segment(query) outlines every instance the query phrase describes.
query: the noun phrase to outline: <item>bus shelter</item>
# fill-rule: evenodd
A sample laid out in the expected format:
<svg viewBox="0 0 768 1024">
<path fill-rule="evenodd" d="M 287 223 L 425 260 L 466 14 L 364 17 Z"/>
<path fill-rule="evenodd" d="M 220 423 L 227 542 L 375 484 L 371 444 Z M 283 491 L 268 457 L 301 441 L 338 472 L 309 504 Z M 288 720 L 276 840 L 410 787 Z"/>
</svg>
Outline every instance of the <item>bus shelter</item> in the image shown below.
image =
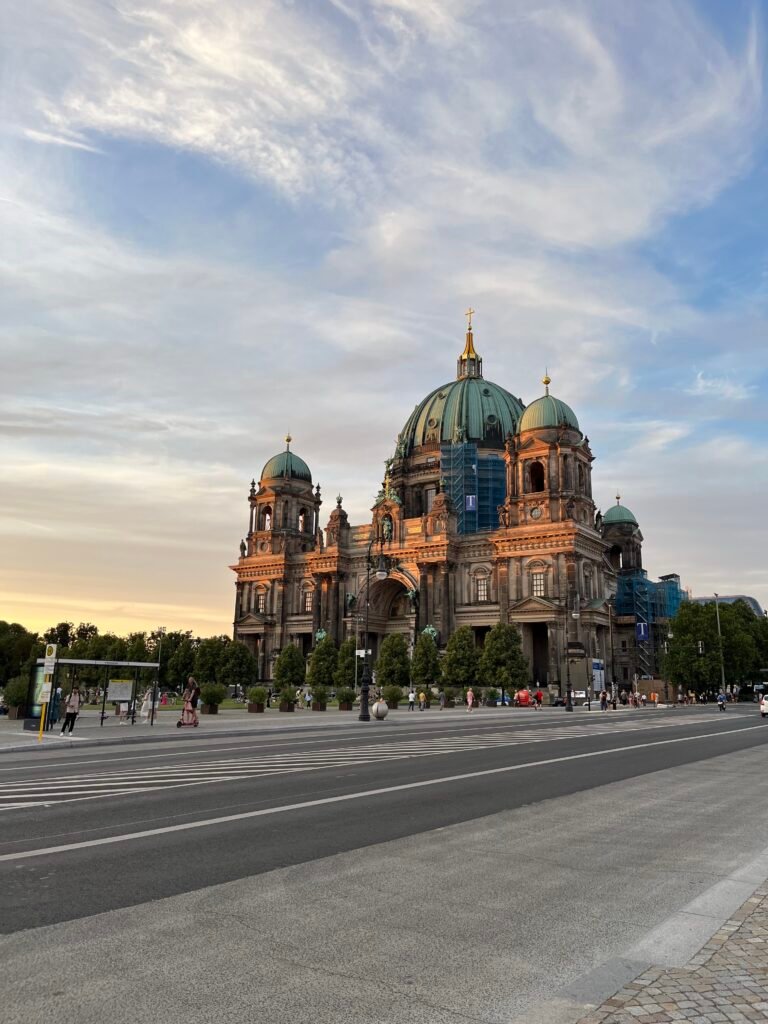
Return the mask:
<svg viewBox="0 0 768 1024">
<path fill-rule="evenodd" d="M 101 692 L 101 706 L 100 725 L 105 725 L 107 703 L 128 704 L 128 719 L 135 725 L 137 696 L 142 685 L 142 673 L 149 672 L 153 674 L 148 681 L 153 691 L 150 724 L 154 726 L 155 708 L 157 703 L 159 680 L 159 662 L 118 661 L 109 660 L 60 658 L 56 660 L 53 670 L 52 690 L 60 689 L 70 691 L 76 684 L 88 688 L 97 687 Z M 41 711 L 45 707 L 44 730 L 53 728 L 51 701 L 44 705 L 40 699 L 43 692 L 45 659 L 39 658 L 32 667 L 30 675 L 27 704 L 27 719 L 40 724 Z M 38 728 L 30 724 L 24 728 Z"/>
</svg>

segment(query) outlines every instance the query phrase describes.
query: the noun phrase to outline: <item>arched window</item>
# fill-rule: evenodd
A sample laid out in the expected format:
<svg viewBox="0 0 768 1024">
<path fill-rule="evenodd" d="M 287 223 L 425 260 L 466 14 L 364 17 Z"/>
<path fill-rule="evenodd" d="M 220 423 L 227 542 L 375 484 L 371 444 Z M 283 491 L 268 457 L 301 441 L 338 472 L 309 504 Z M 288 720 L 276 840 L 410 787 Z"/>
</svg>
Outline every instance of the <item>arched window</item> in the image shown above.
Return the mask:
<svg viewBox="0 0 768 1024">
<path fill-rule="evenodd" d="M 571 479 L 571 466 L 569 457 L 566 455 L 563 456 L 563 488 L 566 490 L 570 490 L 572 486 Z"/>
<path fill-rule="evenodd" d="M 533 462 L 530 467 L 530 488 L 532 492 L 537 492 L 544 491 L 545 487 L 545 475 L 544 466 L 539 462 Z"/>
<path fill-rule="evenodd" d="M 578 489 L 580 493 L 584 493 L 585 489 L 585 482 L 584 467 L 580 462 L 578 465 Z"/>
<path fill-rule="evenodd" d="M 430 512 L 437 493 L 435 485 L 426 488 L 424 493 L 425 499 L 425 512 L 428 513 Z"/>
<path fill-rule="evenodd" d="M 622 569 L 622 553 L 620 548 L 618 545 L 614 545 L 609 552 L 609 560 L 614 570 L 618 571 Z"/>
<path fill-rule="evenodd" d="M 267 531 L 272 529 L 272 506 L 265 506 L 262 512 L 262 529 Z"/>
<path fill-rule="evenodd" d="M 299 512 L 298 521 L 298 526 L 299 532 L 305 532 L 306 528 L 307 518 L 307 514 L 306 509 L 302 508 Z"/>
</svg>

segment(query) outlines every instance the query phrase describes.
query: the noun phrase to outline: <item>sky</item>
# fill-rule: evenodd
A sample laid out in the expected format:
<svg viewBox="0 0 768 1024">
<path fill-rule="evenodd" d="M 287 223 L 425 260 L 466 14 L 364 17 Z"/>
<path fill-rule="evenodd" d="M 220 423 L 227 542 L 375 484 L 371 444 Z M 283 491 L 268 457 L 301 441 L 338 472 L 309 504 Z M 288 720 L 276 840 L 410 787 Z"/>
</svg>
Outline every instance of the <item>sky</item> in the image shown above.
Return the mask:
<svg viewBox="0 0 768 1024">
<path fill-rule="evenodd" d="M 548 367 L 552 392 L 573 406 L 595 454 L 593 493 L 603 511 L 619 492 L 640 523 L 649 575 L 677 572 L 695 595 L 749 593 L 768 608 L 768 429 L 768 157 L 765 104 L 766 4 L 744 0 L 593 0 L 146 0 L 27 0 L 6 20 L 0 42 L 0 617 L 39 630 L 65 618 L 123 632 L 166 626 L 204 635 L 231 631 L 238 543 L 247 529 L 249 484 L 290 433 L 324 494 L 323 524 L 341 493 L 352 523 L 365 521 L 405 418 L 427 392 L 454 378 L 469 304 L 486 377 L 531 402 Z"/>
</svg>

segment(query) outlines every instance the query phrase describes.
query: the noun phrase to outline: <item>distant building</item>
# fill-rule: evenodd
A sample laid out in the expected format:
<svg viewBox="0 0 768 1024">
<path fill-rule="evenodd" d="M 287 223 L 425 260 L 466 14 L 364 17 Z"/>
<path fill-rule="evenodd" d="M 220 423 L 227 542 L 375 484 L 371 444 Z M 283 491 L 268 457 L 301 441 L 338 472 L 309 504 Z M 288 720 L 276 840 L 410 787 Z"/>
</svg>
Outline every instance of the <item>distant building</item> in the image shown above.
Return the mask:
<svg viewBox="0 0 768 1024">
<path fill-rule="evenodd" d="M 732 604 L 741 601 L 748 605 L 757 617 L 763 617 L 765 613 L 757 600 L 753 597 L 745 595 L 718 595 L 717 600 L 714 595 L 710 597 L 694 597 L 690 599 L 694 602 L 701 605 L 714 604 L 716 600 L 722 604 Z"/>
<path fill-rule="evenodd" d="M 654 632 L 678 599 L 674 576 L 651 585 L 642 570 L 640 530 L 632 513 L 619 503 L 602 517 L 593 502 L 591 472 L 594 456 L 572 408 L 550 394 L 550 377 L 544 376 L 544 394 L 529 404 L 483 377 L 482 360 L 474 348 L 471 318 L 455 379 L 436 388 L 417 404 L 399 434 L 368 522 L 351 526 L 340 495 L 323 529 L 320 524 L 321 493 L 307 464 L 289 447 L 268 460 L 248 493 L 249 524 L 236 565 L 235 637 L 247 644 L 257 658 L 261 679 L 271 680 L 276 654 L 289 643 L 309 654 L 319 635 L 329 634 L 336 642 L 355 635 L 361 645 L 367 615 L 374 661 L 383 638 L 397 632 L 411 645 L 427 626 L 435 629 L 441 649 L 459 626 L 470 626 L 479 645 L 499 620 L 518 626 L 534 683 L 563 693 L 567 679 L 582 688 L 594 668 L 622 683 L 654 663 L 652 650 L 626 662 L 629 676 L 615 672 L 614 657 L 634 635 L 632 624 L 644 613 Z M 623 615 L 610 604 L 615 595 Z"/>
</svg>

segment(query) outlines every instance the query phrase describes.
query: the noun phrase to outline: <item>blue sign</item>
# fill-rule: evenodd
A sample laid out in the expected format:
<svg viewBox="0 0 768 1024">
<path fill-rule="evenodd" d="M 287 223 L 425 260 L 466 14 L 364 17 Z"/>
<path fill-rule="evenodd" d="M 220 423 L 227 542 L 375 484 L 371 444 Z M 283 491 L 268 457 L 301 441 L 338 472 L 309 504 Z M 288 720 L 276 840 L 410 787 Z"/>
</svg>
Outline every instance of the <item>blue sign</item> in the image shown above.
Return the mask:
<svg viewBox="0 0 768 1024">
<path fill-rule="evenodd" d="M 647 622 L 636 622 L 636 639 L 638 643 L 643 643 L 649 641 L 649 627 Z"/>
<path fill-rule="evenodd" d="M 466 500 L 465 507 L 466 511 L 477 511 L 477 496 L 473 494 L 466 495 Z"/>
</svg>

